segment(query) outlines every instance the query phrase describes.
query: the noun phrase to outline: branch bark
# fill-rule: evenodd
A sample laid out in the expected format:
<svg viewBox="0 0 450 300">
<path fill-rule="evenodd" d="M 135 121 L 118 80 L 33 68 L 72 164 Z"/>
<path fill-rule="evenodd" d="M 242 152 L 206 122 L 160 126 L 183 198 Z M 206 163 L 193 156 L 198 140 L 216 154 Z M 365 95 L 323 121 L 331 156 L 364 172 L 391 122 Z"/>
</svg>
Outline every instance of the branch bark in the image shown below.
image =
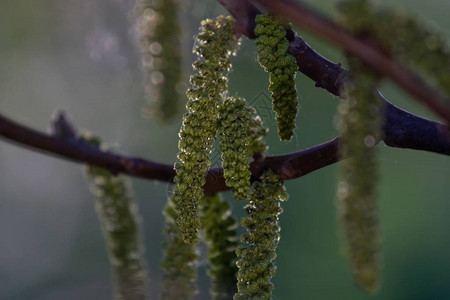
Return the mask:
<svg viewBox="0 0 450 300">
<path fill-rule="evenodd" d="M 6 140 L 28 148 L 75 162 L 88 164 L 106 168 L 114 174 L 122 173 L 142 178 L 167 182 L 172 182 L 176 174 L 172 165 L 159 163 L 149 160 L 103 151 L 78 139 L 72 126 L 67 121 L 63 125 L 63 130 L 56 135 L 45 134 L 17 123 L 0 114 L 0 137 Z M 387 145 L 394 147 L 429 151 L 441 154 L 450 155 L 450 129 L 445 125 L 416 116 L 401 110 L 387 102 L 386 121 L 383 128 L 386 136 L 384 139 Z M 279 174 L 283 180 L 295 179 L 314 171 L 332 164 L 339 160 L 338 153 L 339 137 L 319 145 L 292 153 L 274 156 L 262 157 L 253 161 L 250 165 L 253 180 L 259 177 L 265 169 L 270 168 Z M 228 190 L 223 175 L 223 169 L 215 168 L 208 171 L 204 188 L 207 193 L 213 193 Z"/>
<path fill-rule="evenodd" d="M 63 133 L 59 132 L 55 135 L 45 134 L 13 121 L 0 114 L 0 137 L 6 140 L 39 152 L 69 160 L 74 162 L 92 165 L 108 169 L 114 174 L 122 173 L 136 177 L 167 182 L 172 182 L 176 174 L 172 165 L 159 163 L 149 160 L 103 151 L 77 138 L 73 127 L 65 120 Z M 320 145 L 294 153 L 277 156 L 272 156 L 256 160 L 250 164 L 253 179 L 258 178 L 265 169 L 270 168 L 279 173 L 285 179 L 291 179 L 296 178 L 333 163 L 337 161 L 337 141 L 333 140 Z M 223 169 L 215 168 L 208 171 L 204 188 L 206 192 L 213 193 L 228 190 L 223 175 Z M 284 163 L 291 161 L 302 166 L 293 177 L 289 174 L 292 170 L 283 167 Z"/>
</svg>

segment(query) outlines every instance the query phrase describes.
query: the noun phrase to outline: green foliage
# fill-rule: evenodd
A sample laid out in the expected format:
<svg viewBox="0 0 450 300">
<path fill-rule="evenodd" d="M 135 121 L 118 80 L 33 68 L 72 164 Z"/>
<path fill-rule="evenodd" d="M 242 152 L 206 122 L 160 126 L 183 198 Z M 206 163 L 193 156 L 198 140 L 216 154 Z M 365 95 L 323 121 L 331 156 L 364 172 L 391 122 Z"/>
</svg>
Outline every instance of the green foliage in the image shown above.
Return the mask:
<svg viewBox="0 0 450 300">
<path fill-rule="evenodd" d="M 143 54 L 142 60 L 145 82 L 145 91 L 149 98 L 149 109 L 151 113 L 155 113 L 158 117 L 164 121 L 169 121 L 176 115 L 181 96 L 180 92 L 180 86 L 182 78 L 182 70 L 181 66 L 182 60 L 180 49 L 180 28 L 178 20 L 178 5 L 177 0 L 137 0 L 135 11 L 137 16 L 138 38 Z"/>
<path fill-rule="evenodd" d="M 177 213 L 171 198 L 168 203 L 163 213 L 164 213 L 166 224 L 164 231 L 166 239 L 163 245 L 164 255 L 164 259 L 162 263 L 162 267 L 164 271 L 162 282 L 162 292 L 160 296 L 160 300 L 190 300 L 198 291 L 195 282 L 197 275 L 193 264 L 199 259 L 195 251 L 195 244 L 186 244 L 183 240 L 182 235 L 176 223 Z"/>
<path fill-rule="evenodd" d="M 212 196 L 205 196 L 202 200 L 201 204 L 202 218 L 202 227 L 204 227 L 206 232 L 205 236 L 205 240 L 208 245 L 208 259 L 210 266 L 208 273 L 212 280 L 211 294 L 214 300 L 224 300 L 231 299 L 236 292 L 236 275 L 237 271 L 236 262 L 237 233 L 235 229 L 237 225 L 236 220 L 231 216 L 231 212 L 229 204 L 223 200 L 219 194 Z"/>
<path fill-rule="evenodd" d="M 250 174 L 248 158 L 249 154 L 249 147 L 250 137 L 247 132 L 250 130 L 251 114 L 251 110 L 247 105 L 244 99 L 228 97 L 220 107 L 219 114 L 220 124 L 219 122 L 220 149 L 222 153 L 224 176 L 226 180 L 226 185 L 233 188 L 233 195 L 236 199 L 243 200 L 247 200 L 247 194 L 250 183 Z"/>
<path fill-rule="evenodd" d="M 295 58 L 291 55 L 287 53 L 289 43 L 285 36 L 286 30 L 291 27 L 269 15 L 258 15 L 256 18 L 256 24 L 255 33 L 257 37 L 256 42 L 258 53 L 258 61 L 270 75 L 270 82 L 269 89 L 273 103 L 273 109 L 276 113 L 277 127 L 281 141 L 288 141 L 292 138 L 295 127 L 295 118 L 298 110 L 297 106 L 298 102 L 295 84 L 295 78 L 298 67 L 297 67 Z"/>
<path fill-rule="evenodd" d="M 186 106 L 188 112 L 184 117 L 180 133 L 178 161 L 175 165 L 177 175 L 175 180 L 176 184 L 176 193 L 174 199 L 179 215 L 177 221 L 183 233 L 184 240 L 191 243 L 197 239 L 197 233 L 200 227 L 200 222 L 198 210 L 198 203 L 203 194 L 202 186 L 205 182 L 205 177 L 210 161 L 208 156 L 211 151 L 212 144 L 216 136 L 218 121 L 218 108 L 227 89 L 227 78 L 222 74 L 229 71 L 231 67 L 230 56 L 236 49 L 238 42 L 233 33 L 234 20 L 230 17 L 221 16 L 214 20 L 209 19 L 202 22 L 201 31 L 198 36 L 198 43 L 195 48 L 198 58 L 193 65 L 198 74 L 192 75 L 190 80 L 191 86 L 187 92 L 189 100 Z"/>
<path fill-rule="evenodd" d="M 340 2 L 339 8 L 340 12 L 339 19 L 350 31 L 363 35 L 369 35 L 385 49 L 394 55 L 403 62 L 418 71 L 422 73 L 424 79 L 440 89 L 445 93 L 447 97 L 450 97 L 450 58 L 450 49 L 443 36 L 432 28 L 431 24 L 425 22 L 416 16 L 411 16 L 400 10 L 384 9 L 376 9 L 370 0 L 348 0 Z"/>
<path fill-rule="evenodd" d="M 378 76 L 371 72 L 370 68 L 355 59 L 349 58 L 350 68 L 349 78 L 351 83 L 346 87 L 345 94 L 346 99 L 342 101 L 338 109 L 339 113 L 338 129 L 341 135 L 340 154 L 344 159 L 340 166 L 337 195 L 340 212 L 343 224 L 348 254 L 350 258 L 354 275 L 360 285 L 365 289 L 372 292 L 377 289 L 379 282 L 379 236 L 377 206 L 377 194 L 376 189 L 378 176 L 375 147 L 381 137 L 381 107 L 376 92 L 376 85 L 379 81 Z"/>
<path fill-rule="evenodd" d="M 273 171 L 268 170 L 263 173 L 260 179 L 262 181 L 253 183 L 253 189 L 250 194 L 250 202 L 245 208 L 249 216 L 242 219 L 241 223 L 248 231 L 241 236 L 241 241 L 246 244 L 238 247 L 237 254 L 241 257 L 237 263 L 239 269 L 238 276 L 238 292 L 235 294 L 234 299 L 270 299 L 274 288 L 270 280 L 275 274 L 276 267 L 273 262 L 276 256 L 275 250 L 280 237 L 279 233 L 280 229 L 278 219 L 278 217 L 282 211 L 279 200 L 286 200 L 287 196 L 284 187 L 279 178 Z"/>
<path fill-rule="evenodd" d="M 112 175 L 108 170 L 92 166 L 87 166 L 86 173 L 91 182 L 91 188 L 92 192 L 95 197 L 95 206 L 103 231 L 113 272 L 114 279 L 115 299 L 119 300 L 122 299 L 132 300 L 145 299 L 147 280 L 146 268 L 144 258 L 144 251 L 140 223 L 140 218 L 137 206 L 130 195 L 129 181 L 122 177 Z M 81 138 L 87 142 L 103 149 L 108 149 L 107 145 L 103 144 L 99 138 L 86 133 Z"/>
</svg>

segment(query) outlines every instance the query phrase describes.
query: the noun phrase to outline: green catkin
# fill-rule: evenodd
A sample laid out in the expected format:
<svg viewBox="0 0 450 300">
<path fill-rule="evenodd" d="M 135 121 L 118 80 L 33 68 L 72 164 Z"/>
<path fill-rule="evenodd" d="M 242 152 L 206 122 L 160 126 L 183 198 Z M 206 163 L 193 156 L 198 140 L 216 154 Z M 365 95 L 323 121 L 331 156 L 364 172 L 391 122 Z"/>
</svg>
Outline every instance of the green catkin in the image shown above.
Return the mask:
<svg viewBox="0 0 450 300">
<path fill-rule="evenodd" d="M 222 155 L 224 174 L 226 185 L 233 188 L 233 196 L 239 200 L 246 200 L 249 186 L 250 186 L 250 174 L 248 158 L 249 154 L 249 146 L 250 138 L 247 132 L 250 130 L 251 116 L 252 111 L 247 105 L 244 99 L 228 97 L 222 104 L 219 111 L 219 124 L 220 148 Z"/>
<path fill-rule="evenodd" d="M 381 137 L 381 106 L 376 94 L 376 88 L 379 78 L 365 65 L 355 59 L 349 59 L 350 67 L 349 78 L 351 83 L 347 86 L 344 93 L 346 99 L 342 101 L 338 109 L 339 115 L 338 128 L 341 134 L 340 149 L 340 156 L 344 159 L 340 166 L 337 193 L 338 205 L 343 225 L 347 251 L 351 262 L 353 273 L 358 283 L 366 290 L 370 292 L 376 291 L 379 285 L 380 260 L 379 247 L 379 236 L 377 204 L 377 194 L 376 189 L 378 177 L 375 146 Z"/>
<path fill-rule="evenodd" d="M 236 276 L 237 272 L 236 261 L 237 234 L 236 230 L 237 224 L 236 220 L 231 216 L 231 212 L 229 204 L 223 200 L 219 194 L 212 196 L 206 196 L 201 200 L 202 222 L 202 227 L 205 228 L 205 239 L 208 246 L 208 259 L 210 266 L 208 273 L 212 281 L 211 294 L 214 300 L 226 300 L 231 299 L 236 292 Z"/>
<path fill-rule="evenodd" d="M 180 88 L 182 77 L 182 59 L 180 47 L 180 27 L 178 19 L 178 0 L 137 0 L 135 8 L 135 12 L 137 21 L 138 39 L 142 53 L 142 61 L 145 83 L 145 91 L 149 100 L 148 110 L 151 114 L 155 114 L 163 121 L 170 121 L 177 113 L 181 97 Z"/>
<path fill-rule="evenodd" d="M 120 176 L 114 176 L 108 170 L 92 166 L 87 166 L 86 173 L 91 182 L 91 188 L 92 192 L 95 197 L 95 206 L 101 225 L 105 239 L 113 274 L 115 295 L 114 299 L 118 300 L 133 299 L 145 299 L 146 289 L 148 282 L 144 253 L 142 231 L 140 227 L 141 221 L 137 206 L 130 195 L 129 181 Z M 108 149 L 108 146 L 103 144 L 99 138 L 95 137 L 88 133 L 84 133 L 80 138 L 102 149 Z"/>
<path fill-rule="evenodd" d="M 360 284 L 367 290 L 374 291 L 379 284 L 379 269 L 378 238 L 375 183 L 377 178 L 374 143 L 380 136 L 380 114 L 376 97 L 373 93 L 378 79 L 364 66 L 357 62 L 351 62 L 351 79 L 352 83 L 347 92 L 350 97 L 350 101 L 344 101 L 340 107 L 342 140 L 341 155 L 349 158 L 343 161 L 341 167 L 341 177 L 338 187 L 338 198 L 341 204 L 346 238 L 355 276 Z M 339 3 L 339 19 L 351 32 L 377 43 L 389 54 L 418 72 L 422 78 L 442 91 L 450 98 L 450 49 L 443 37 L 418 18 L 397 10 L 376 8 L 370 0 L 346 0 Z"/>
<path fill-rule="evenodd" d="M 183 240 L 181 233 L 176 223 L 177 213 L 171 198 L 163 212 L 166 224 L 164 230 L 164 234 L 166 239 L 163 244 L 164 259 L 161 265 L 164 271 L 162 282 L 162 290 L 159 300 L 190 300 L 198 291 L 195 282 L 197 275 L 194 265 L 198 259 L 198 256 L 195 252 L 195 244 L 186 244 Z"/>
<path fill-rule="evenodd" d="M 234 21 L 232 17 L 225 17 L 221 16 L 214 20 L 208 19 L 202 22 L 195 51 L 198 57 L 193 66 L 197 73 L 190 78 L 191 87 L 187 91 L 189 100 L 186 106 L 188 112 L 184 115 L 183 122 L 179 135 L 179 145 L 178 161 L 175 165 L 177 175 L 175 179 L 176 185 L 174 201 L 179 214 L 177 222 L 182 232 L 185 242 L 193 242 L 197 240 L 200 226 L 200 220 L 198 208 L 198 203 L 203 195 L 202 187 L 205 182 L 205 177 L 210 161 L 208 156 L 212 148 L 212 144 L 216 137 L 218 124 L 218 109 L 227 87 L 227 77 L 223 75 L 231 69 L 230 55 L 234 53 L 238 45 L 238 41 L 233 32 Z"/>
<path fill-rule="evenodd" d="M 248 231 L 240 237 L 244 245 L 237 248 L 237 254 L 240 258 L 237 263 L 239 269 L 238 274 L 238 291 L 234 297 L 235 300 L 252 299 L 257 300 L 271 299 L 272 292 L 274 287 L 270 280 L 275 274 L 276 267 L 273 262 L 276 256 L 275 251 L 280 238 L 278 217 L 282 211 L 279 200 L 287 200 L 287 195 L 283 185 L 278 176 L 272 170 L 268 170 L 263 173 L 260 179 L 262 181 L 253 183 L 253 188 L 250 194 L 250 202 L 245 208 L 249 216 L 242 219 L 241 224 Z"/>
<path fill-rule="evenodd" d="M 412 16 L 398 10 L 375 8 L 371 1 L 363 0 L 348 0 L 340 2 L 339 7 L 340 12 L 339 19 L 350 31 L 372 36 L 385 50 L 391 53 L 402 62 L 409 65 L 421 74 L 423 79 L 441 90 L 449 99 L 450 97 L 450 56 L 450 47 L 445 41 L 444 37 L 425 22 L 416 16 Z"/>
<path fill-rule="evenodd" d="M 269 79 L 270 81 L 269 89 L 273 103 L 273 109 L 276 113 L 277 127 L 279 136 L 282 141 L 289 141 L 293 137 L 295 126 L 295 120 L 298 110 L 297 106 L 298 104 L 297 93 L 295 83 L 295 78 L 297 70 L 296 59 L 291 55 L 287 53 L 289 43 L 286 37 L 286 30 L 291 27 L 271 16 L 265 15 L 257 15 L 256 20 L 255 34 L 257 35 L 256 43 L 258 54 L 258 61 L 270 75 Z"/>
</svg>

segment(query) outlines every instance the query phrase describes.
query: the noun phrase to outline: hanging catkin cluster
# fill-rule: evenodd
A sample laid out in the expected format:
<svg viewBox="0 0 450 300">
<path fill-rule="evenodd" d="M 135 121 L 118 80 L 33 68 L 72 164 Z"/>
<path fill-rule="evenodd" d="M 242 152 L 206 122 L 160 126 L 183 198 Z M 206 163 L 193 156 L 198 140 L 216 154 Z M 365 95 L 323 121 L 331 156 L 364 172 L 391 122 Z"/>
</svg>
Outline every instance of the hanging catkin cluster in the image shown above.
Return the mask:
<svg viewBox="0 0 450 300">
<path fill-rule="evenodd" d="M 197 238 L 197 233 L 200 227 L 200 221 L 198 209 L 198 201 L 203 195 L 202 187 L 205 182 L 205 177 L 210 161 L 208 156 L 211 151 L 212 144 L 216 136 L 218 121 L 218 109 L 227 87 L 227 77 L 223 76 L 231 69 L 230 55 L 236 50 L 237 40 L 233 33 L 233 17 L 220 17 L 214 20 L 209 19 L 202 22 L 201 31 L 198 36 L 198 43 L 195 48 L 198 58 L 192 66 L 199 73 L 190 77 L 191 86 L 187 92 L 189 100 L 186 106 L 188 111 L 183 118 L 183 123 L 179 135 L 179 150 L 178 157 L 179 161 L 175 165 L 177 175 L 175 179 L 176 187 L 174 202 L 179 213 L 177 220 L 186 242 L 194 242 Z"/>
<path fill-rule="evenodd" d="M 237 272 L 236 261 L 236 248 L 238 243 L 236 230 L 237 224 L 236 220 L 231 216 L 231 212 L 229 204 L 223 200 L 219 194 L 212 196 L 205 196 L 201 202 L 202 222 L 202 227 L 205 228 L 205 240 L 208 246 L 208 259 L 210 266 L 208 273 L 212 281 L 211 294 L 214 300 L 226 300 L 231 299 L 236 292 L 236 276 Z"/>
<path fill-rule="evenodd" d="M 411 16 L 402 11 L 389 9 L 377 9 L 369 0 L 347 0 L 340 2 L 339 9 L 341 13 L 338 18 L 349 30 L 370 35 L 388 51 L 404 62 L 423 74 L 423 78 L 440 89 L 450 98 L 450 56 L 450 47 L 445 41 L 444 37 L 425 22 L 416 16 Z"/>
<path fill-rule="evenodd" d="M 114 278 L 115 300 L 128 299 L 145 299 L 147 283 L 147 277 L 144 256 L 143 240 L 140 225 L 141 219 L 136 204 L 130 195 L 129 182 L 122 177 L 112 175 L 108 170 L 91 166 L 87 166 L 86 173 L 91 182 L 91 188 L 92 192 L 95 197 L 95 207 L 101 224 L 107 247 Z M 109 147 L 102 143 L 100 139 L 88 133 L 81 135 L 81 139 L 105 150 Z"/>
<path fill-rule="evenodd" d="M 352 265 L 354 275 L 360 285 L 365 289 L 372 292 L 377 289 L 379 282 L 379 236 L 376 187 L 378 178 L 375 146 L 381 137 L 381 107 L 376 92 L 376 85 L 379 79 L 368 67 L 355 59 L 349 58 L 350 68 L 349 78 L 351 83 L 346 87 L 345 93 L 346 99 L 340 105 L 338 110 L 340 119 L 338 123 L 338 128 L 341 134 L 340 154 L 344 159 L 340 166 L 340 175 L 338 183 L 337 197 L 342 220 L 347 249 Z"/>
<path fill-rule="evenodd" d="M 220 149 L 222 153 L 224 176 L 226 181 L 226 185 L 233 188 L 233 196 L 237 199 L 242 200 L 246 200 L 249 186 L 250 186 L 250 174 L 248 158 L 249 154 L 249 147 L 250 137 L 248 133 L 250 127 L 252 110 L 247 105 L 244 99 L 228 97 L 222 104 L 219 111 L 219 123 Z"/>
<path fill-rule="evenodd" d="M 260 178 L 261 182 L 255 182 L 252 190 L 250 194 L 250 202 L 245 208 L 249 216 L 242 219 L 241 223 L 248 231 L 240 237 L 244 245 L 237 248 L 237 255 L 241 257 L 237 263 L 239 269 L 238 276 L 238 291 L 234 297 L 235 300 L 262 299 L 271 299 L 272 292 L 274 288 L 270 280 L 275 274 L 276 267 L 272 261 L 275 259 L 276 255 L 275 251 L 280 237 L 279 234 L 280 229 L 278 220 L 278 216 L 282 211 L 279 200 L 286 200 L 287 196 L 284 187 L 279 178 L 272 170 L 266 170 Z"/>
<path fill-rule="evenodd" d="M 270 75 L 270 82 L 269 89 L 273 103 L 273 109 L 276 113 L 277 127 L 279 136 L 282 141 L 288 141 L 292 138 L 295 127 L 295 120 L 298 109 L 297 93 L 295 83 L 295 78 L 297 70 L 296 60 L 293 56 L 287 53 L 289 43 L 286 37 L 286 30 L 291 27 L 269 15 L 258 15 L 256 18 L 256 24 L 255 33 L 257 37 L 256 42 L 258 53 L 258 61 Z"/>
<path fill-rule="evenodd" d="M 162 265 L 164 272 L 162 280 L 162 291 L 160 296 L 160 300 L 189 300 L 198 292 L 195 283 L 197 275 L 193 264 L 198 260 L 198 256 L 195 252 L 195 244 L 188 244 L 184 242 L 180 231 L 176 223 L 177 215 L 172 199 L 169 199 L 168 203 L 164 211 L 166 225 L 164 231 L 166 239 L 163 244 L 164 258 Z"/>
<path fill-rule="evenodd" d="M 149 109 L 150 113 L 154 113 L 164 121 L 168 121 L 176 115 L 181 96 L 180 89 L 180 84 L 182 80 L 182 60 L 180 48 L 180 31 L 178 19 L 178 5 L 177 0 L 137 0 L 135 8 L 135 12 L 137 21 L 137 28 L 138 40 L 142 53 L 142 61 L 145 84 L 145 91 L 149 99 Z"/>
</svg>

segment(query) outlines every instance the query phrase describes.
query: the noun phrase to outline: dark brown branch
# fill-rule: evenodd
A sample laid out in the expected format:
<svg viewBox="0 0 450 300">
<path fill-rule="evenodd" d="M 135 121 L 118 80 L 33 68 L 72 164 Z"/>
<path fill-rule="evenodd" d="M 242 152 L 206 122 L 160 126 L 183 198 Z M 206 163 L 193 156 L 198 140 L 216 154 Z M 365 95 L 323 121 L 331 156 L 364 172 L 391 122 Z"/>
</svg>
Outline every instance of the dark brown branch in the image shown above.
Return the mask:
<svg viewBox="0 0 450 300">
<path fill-rule="evenodd" d="M 15 122 L 1 115 L 0 116 L 0 136 L 7 140 L 14 142 L 22 146 L 24 146 L 49 154 L 58 156 L 75 162 L 91 164 L 109 169 L 112 173 L 123 173 L 139 177 L 147 178 L 164 181 L 170 181 L 174 176 L 174 171 L 167 165 L 145 160 L 138 158 L 132 158 L 102 151 L 93 146 L 81 141 L 74 137 L 58 137 L 45 134 Z"/>
<path fill-rule="evenodd" d="M 0 137 L 7 140 L 43 153 L 56 156 L 76 162 L 89 164 L 105 168 L 114 173 L 122 173 L 137 177 L 168 182 L 172 182 L 175 175 L 173 165 L 159 163 L 143 159 L 103 151 L 79 139 L 73 134 L 65 134 L 57 133 L 58 136 L 45 134 L 17 123 L 5 117 L 0 114 Z M 337 147 L 336 140 L 331 141 L 315 147 L 290 154 L 268 157 L 264 159 L 252 162 L 251 167 L 253 178 L 258 178 L 263 170 L 270 168 L 280 173 L 284 179 L 291 179 L 296 178 L 333 163 L 337 161 L 336 153 Z M 230 189 L 225 184 L 222 168 L 209 169 L 204 188 L 209 194 Z M 285 167 L 286 162 L 289 166 L 293 163 L 302 165 L 295 175 L 289 167 Z M 65 133 L 75 133 L 74 129 L 67 126 L 67 122 L 64 122 Z"/>
<path fill-rule="evenodd" d="M 159 163 L 143 159 L 103 151 L 76 138 L 75 130 L 65 123 L 59 126 L 62 130 L 56 130 L 55 135 L 48 135 L 14 122 L 0 114 L 0 136 L 4 139 L 32 149 L 80 163 L 90 164 L 109 169 L 112 173 L 122 173 L 137 177 L 168 182 L 172 182 L 175 175 L 172 165 Z M 411 114 L 405 119 L 405 113 L 391 104 L 392 108 L 388 114 L 389 126 L 385 124 L 386 144 L 393 147 L 407 148 L 430 151 L 442 154 L 450 155 L 450 131 L 446 126 Z M 293 153 L 275 156 L 271 156 L 253 161 L 250 165 L 253 178 L 258 178 L 264 169 L 270 168 L 277 172 L 285 180 L 297 178 L 334 163 L 338 161 L 338 150 L 339 142 L 337 138 L 323 144 Z M 229 189 L 225 184 L 222 169 L 210 169 L 206 177 L 205 191 L 209 193 L 224 191 Z M 420 133 L 413 129 L 419 127 Z M 62 122 L 57 117 L 56 122 Z"/>
<path fill-rule="evenodd" d="M 403 66 L 378 48 L 350 34 L 342 28 L 333 23 L 323 16 L 309 8 L 303 4 L 296 4 L 286 0 L 273 1 L 269 0 L 253 0 L 261 4 L 273 13 L 282 15 L 293 22 L 297 25 L 307 29 L 331 42 L 359 58 L 379 72 L 389 77 L 407 92 L 419 100 L 433 111 L 437 115 L 441 117 L 450 125 L 450 109 L 446 103 L 448 100 L 445 99 L 410 70 Z"/>
</svg>

